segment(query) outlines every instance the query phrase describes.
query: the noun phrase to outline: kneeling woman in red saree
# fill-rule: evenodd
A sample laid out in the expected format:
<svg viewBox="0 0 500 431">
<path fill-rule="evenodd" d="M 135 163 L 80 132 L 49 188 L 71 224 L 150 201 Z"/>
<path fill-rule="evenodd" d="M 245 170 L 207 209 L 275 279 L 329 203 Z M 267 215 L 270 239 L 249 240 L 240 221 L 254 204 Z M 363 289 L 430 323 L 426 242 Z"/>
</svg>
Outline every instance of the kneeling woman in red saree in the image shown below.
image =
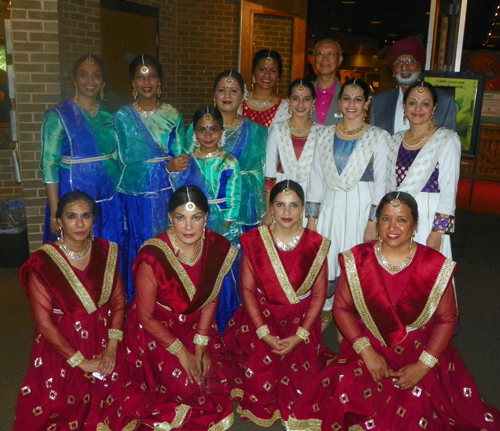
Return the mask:
<svg viewBox="0 0 500 431">
<path fill-rule="evenodd" d="M 173 195 L 169 203 L 169 216 L 171 228 L 153 239 L 146 241 L 140 250 L 134 263 L 133 271 L 135 279 L 136 292 L 126 324 L 127 357 L 130 373 L 130 381 L 125 385 L 122 397 L 123 405 L 121 429 L 133 430 L 168 429 L 204 430 L 226 430 L 233 424 L 233 408 L 226 389 L 222 384 L 213 382 L 206 384 L 211 365 L 211 347 L 208 342 L 217 333 L 214 318 L 223 279 L 230 269 L 237 255 L 237 251 L 223 236 L 205 229 L 209 209 L 206 197 L 199 189 L 193 186 L 180 187 Z"/>
<path fill-rule="evenodd" d="M 23 382 L 18 400 L 14 425 L 14 431 L 81 430 L 114 430 L 114 424 L 109 422 L 109 416 L 115 417 L 119 406 L 119 397 L 123 383 L 125 366 L 122 329 L 125 307 L 125 296 L 118 268 L 118 252 L 116 244 L 97 238 L 93 239 L 93 224 L 96 213 L 96 203 L 84 192 L 70 192 L 60 199 L 57 206 L 56 221 L 60 229 L 60 238 L 57 242 L 44 244 L 20 269 L 21 284 L 29 297 L 36 329 L 28 374 Z"/>
<path fill-rule="evenodd" d="M 492 431 L 500 429 L 500 411 L 483 402 L 470 374 L 450 343 L 457 320 L 457 311 L 452 281 L 456 265 L 435 250 L 412 241 L 418 222 L 417 203 L 411 195 L 403 192 L 392 192 L 383 197 L 377 209 L 379 241 L 359 245 L 341 254 L 339 258 L 342 270 L 333 306 L 335 320 L 344 337 L 339 355 L 310 386 L 293 408 L 297 421 L 295 430 L 389 430 L 393 431 L 434 430 Z M 318 421 L 311 422 L 308 412 L 312 412 Z"/>
<path fill-rule="evenodd" d="M 241 291 L 243 302 L 223 335 L 225 347 L 222 355 L 220 368 L 230 373 L 228 379 L 232 398 L 240 399 L 238 410 L 243 420 L 250 420 L 260 426 L 268 427 L 280 418 L 288 430 L 289 407 L 299 394 L 306 389 L 310 382 L 325 366 L 327 357 L 333 358 L 333 353 L 324 348 L 321 337 L 319 316 L 326 297 L 327 281 L 327 257 L 330 241 L 316 233 L 303 227 L 304 192 L 299 184 L 290 180 L 280 181 L 271 191 L 270 199 L 273 223 L 248 232 L 240 237 L 243 250 L 241 273 Z"/>
</svg>

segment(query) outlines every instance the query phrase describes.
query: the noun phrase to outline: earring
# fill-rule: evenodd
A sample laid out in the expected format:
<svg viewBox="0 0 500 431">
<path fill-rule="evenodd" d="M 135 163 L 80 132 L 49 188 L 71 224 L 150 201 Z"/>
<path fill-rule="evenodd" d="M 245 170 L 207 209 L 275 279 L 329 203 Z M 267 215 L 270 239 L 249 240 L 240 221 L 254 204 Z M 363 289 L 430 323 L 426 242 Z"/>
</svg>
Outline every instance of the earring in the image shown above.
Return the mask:
<svg viewBox="0 0 500 431">
<path fill-rule="evenodd" d="M 105 84 L 103 84 L 100 90 L 100 96 L 101 100 L 104 100 L 104 90 Z"/>
<path fill-rule="evenodd" d="M 256 77 L 252 76 L 252 80 L 251 85 L 252 93 L 254 89 L 254 85 L 256 81 L 255 82 L 255 78 Z"/>
<path fill-rule="evenodd" d="M 338 109 L 336 113 L 337 116 L 339 117 L 343 116 L 343 114 L 340 107 L 338 107 Z"/>
<path fill-rule="evenodd" d="M 59 229 L 59 233 L 61 244 L 64 243 L 64 236 L 62 227 L 60 225 Z"/>
<path fill-rule="evenodd" d="M 91 241 L 94 241 L 94 227 L 92 226 L 90 234 L 90 237 Z"/>
<path fill-rule="evenodd" d="M 431 115 L 429 122 L 430 122 L 431 127 L 436 125 L 435 119 L 434 115 L 435 114 Z"/>
<path fill-rule="evenodd" d="M 292 110 L 290 106 L 288 106 L 288 108 L 287 112 L 288 116 L 291 116 L 292 114 Z"/>
<path fill-rule="evenodd" d="M 202 239 L 201 237 L 202 241 L 205 239 L 206 235 L 206 226 L 207 222 L 205 222 L 203 230 Z"/>
<path fill-rule="evenodd" d="M 76 84 L 75 85 L 75 89 L 73 101 L 76 103 L 77 103 L 79 93 Z"/>
<path fill-rule="evenodd" d="M 403 124 L 406 125 L 407 121 L 407 117 L 406 113 L 404 113 L 403 118 Z"/>
<path fill-rule="evenodd" d="M 315 104 L 313 104 L 311 108 L 311 111 L 309 112 L 314 113 L 316 109 Z"/>
<path fill-rule="evenodd" d="M 213 102 L 213 106 L 216 107 L 217 107 L 217 105 L 214 97 Z"/>
<path fill-rule="evenodd" d="M 279 79 L 277 80 L 276 89 L 276 94 L 279 94 Z"/>
<path fill-rule="evenodd" d="M 274 226 L 276 224 L 276 220 L 273 213 L 271 215 L 271 226 Z"/>
<path fill-rule="evenodd" d="M 365 122 L 367 109 L 366 108 L 363 110 L 362 117 L 362 121 Z"/>
<path fill-rule="evenodd" d="M 300 231 L 300 228 L 303 227 L 303 215 L 301 215 L 297 223 L 298 230 Z"/>
<path fill-rule="evenodd" d="M 161 92 L 161 85 L 159 85 L 158 89 L 156 91 L 157 97 L 160 98 Z"/>
<path fill-rule="evenodd" d="M 137 100 L 138 96 L 138 93 L 135 87 L 134 86 L 132 93 L 132 97 L 133 95 L 134 100 Z"/>
</svg>

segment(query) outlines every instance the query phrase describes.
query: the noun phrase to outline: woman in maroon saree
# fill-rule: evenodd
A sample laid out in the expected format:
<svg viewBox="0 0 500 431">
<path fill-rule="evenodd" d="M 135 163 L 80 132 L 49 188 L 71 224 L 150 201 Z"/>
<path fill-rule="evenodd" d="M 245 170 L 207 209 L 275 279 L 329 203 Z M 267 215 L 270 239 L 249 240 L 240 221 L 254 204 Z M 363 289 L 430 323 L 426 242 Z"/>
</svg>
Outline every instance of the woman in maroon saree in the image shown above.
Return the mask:
<svg viewBox="0 0 500 431">
<path fill-rule="evenodd" d="M 339 256 L 342 271 L 333 306 L 335 320 L 344 337 L 339 355 L 311 384 L 309 388 L 293 406 L 295 430 L 344 430 L 359 431 L 375 429 L 397 431 L 420 430 L 436 430 L 491 431 L 500 429 L 500 411 L 483 402 L 470 374 L 450 343 L 457 320 L 457 311 L 452 281 L 456 265 L 435 250 L 412 241 L 418 220 L 417 204 L 412 196 L 404 192 L 390 192 L 382 199 L 377 210 L 379 241 L 359 245 Z M 311 422 L 311 414 L 317 419 Z"/>
<path fill-rule="evenodd" d="M 222 282 L 237 255 L 237 251 L 223 236 L 205 229 L 208 212 L 208 203 L 203 193 L 193 185 L 180 188 L 173 194 L 169 204 L 170 229 L 156 237 L 145 242 L 135 261 L 133 270 L 136 284 L 136 292 L 126 324 L 127 357 L 130 373 L 130 381 L 125 384 L 122 396 L 123 405 L 121 430 L 178 429 L 224 431 L 233 424 L 233 407 L 226 388 L 222 384 L 211 381 L 208 386 L 212 347 L 208 341 L 217 333 L 214 318 Z"/>
<path fill-rule="evenodd" d="M 238 410 L 243 420 L 250 420 L 260 426 L 269 427 L 279 418 L 287 426 L 291 404 L 325 365 L 327 357 L 321 336 L 319 315 L 326 297 L 327 279 L 327 265 L 325 261 L 331 241 L 310 230 L 303 228 L 302 219 L 304 192 L 299 184 L 289 179 L 277 184 L 271 191 L 270 199 L 274 222 L 271 227 L 263 226 L 246 233 L 240 237 L 243 250 L 241 273 L 241 291 L 244 305 L 240 307 L 223 335 L 224 349 L 219 367 L 222 373 L 226 371 L 232 397 L 240 400 Z"/>
<path fill-rule="evenodd" d="M 123 382 L 124 350 L 121 342 L 125 305 L 125 296 L 118 268 L 118 252 L 116 244 L 98 238 L 92 239 L 92 226 L 96 213 L 96 203 L 83 192 L 71 192 L 59 199 L 56 216 L 61 232 L 61 240 L 43 245 L 20 269 L 21 284 L 29 297 L 36 329 L 28 373 L 22 384 L 16 410 L 14 431 L 103 430 L 115 429 L 109 419 L 119 408 L 119 396 Z"/>
</svg>

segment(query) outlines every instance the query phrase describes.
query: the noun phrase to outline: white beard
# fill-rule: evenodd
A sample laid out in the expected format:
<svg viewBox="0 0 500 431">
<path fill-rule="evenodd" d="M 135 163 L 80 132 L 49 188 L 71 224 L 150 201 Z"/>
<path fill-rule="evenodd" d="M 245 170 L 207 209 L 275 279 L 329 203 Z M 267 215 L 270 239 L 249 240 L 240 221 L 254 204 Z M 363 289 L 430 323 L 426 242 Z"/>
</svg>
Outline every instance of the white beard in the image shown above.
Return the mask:
<svg viewBox="0 0 500 431">
<path fill-rule="evenodd" d="M 418 81 L 418 79 L 421 73 L 421 72 L 420 68 L 418 72 L 413 72 L 410 77 L 406 78 L 401 77 L 401 72 L 397 74 L 394 75 L 394 77 L 400 86 L 407 87 Z"/>
</svg>

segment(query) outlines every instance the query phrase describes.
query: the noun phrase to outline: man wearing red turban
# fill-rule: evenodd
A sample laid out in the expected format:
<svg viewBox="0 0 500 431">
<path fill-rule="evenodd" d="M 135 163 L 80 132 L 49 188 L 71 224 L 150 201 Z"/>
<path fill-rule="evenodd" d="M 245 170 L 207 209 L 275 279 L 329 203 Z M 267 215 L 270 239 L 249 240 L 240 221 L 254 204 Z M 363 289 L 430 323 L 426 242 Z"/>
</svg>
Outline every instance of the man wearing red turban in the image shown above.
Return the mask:
<svg viewBox="0 0 500 431">
<path fill-rule="evenodd" d="M 422 41 L 418 37 L 412 36 L 396 42 L 391 48 L 388 54 L 387 63 L 392 69 L 394 77 L 400 87 L 377 94 L 373 98 L 370 116 L 370 123 L 382 128 L 393 134 L 409 128 L 409 124 L 404 120 L 403 97 L 404 93 L 409 86 L 419 80 L 424 79 L 421 67 L 425 65 L 426 51 Z M 452 130 L 456 130 L 456 107 L 453 94 L 446 90 L 436 87 L 438 104 L 435 114 L 435 121 L 438 126 L 443 126 Z"/>
</svg>

